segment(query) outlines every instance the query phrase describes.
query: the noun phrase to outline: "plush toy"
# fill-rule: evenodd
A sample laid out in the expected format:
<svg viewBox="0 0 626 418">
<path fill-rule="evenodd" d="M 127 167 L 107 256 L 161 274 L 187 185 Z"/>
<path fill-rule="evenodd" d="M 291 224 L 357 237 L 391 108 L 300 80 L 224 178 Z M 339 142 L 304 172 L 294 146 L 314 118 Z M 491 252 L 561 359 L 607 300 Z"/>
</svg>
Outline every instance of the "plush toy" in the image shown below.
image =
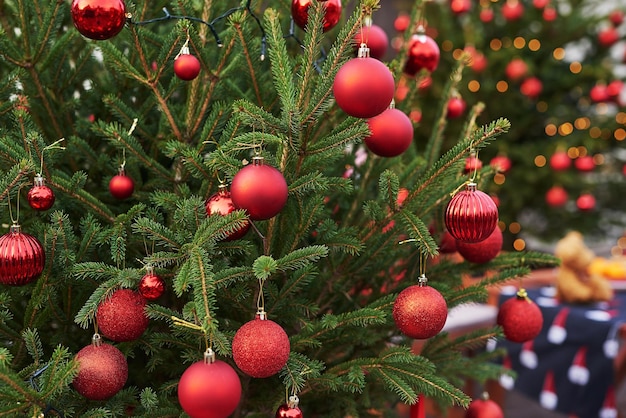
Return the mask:
<svg viewBox="0 0 626 418">
<path fill-rule="evenodd" d="M 573 230 L 560 240 L 555 247 L 555 255 L 562 261 L 556 277 L 557 296 L 562 302 L 577 303 L 587 303 L 610 300 L 613 296 L 613 291 L 608 280 L 603 276 L 589 272 L 589 268 L 595 258 L 594 252 L 585 245 L 582 234 Z"/>
</svg>

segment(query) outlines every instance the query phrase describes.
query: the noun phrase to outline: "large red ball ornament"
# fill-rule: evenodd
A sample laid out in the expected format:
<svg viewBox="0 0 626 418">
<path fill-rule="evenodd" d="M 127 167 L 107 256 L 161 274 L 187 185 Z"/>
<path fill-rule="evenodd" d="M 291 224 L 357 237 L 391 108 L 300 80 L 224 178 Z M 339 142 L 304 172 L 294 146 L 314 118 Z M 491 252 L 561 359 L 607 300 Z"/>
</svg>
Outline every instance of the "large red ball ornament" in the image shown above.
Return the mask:
<svg viewBox="0 0 626 418">
<path fill-rule="evenodd" d="M 43 247 L 37 238 L 29 234 L 21 232 L 21 225 L 14 224 L 10 227 L 10 231 L 6 234 L 0 236 L 0 284 L 12 286 L 21 286 L 35 281 L 41 274 L 44 268 L 45 262 L 45 255 Z"/>
<path fill-rule="evenodd" d="M 71 6 L 71 15 L 74 25 L 81 34 L 86 37 L 95 40 L 104 40 L 112 38 L 122 30 L 126 21 L 126 8 L 123 0 L 73 0 Z"/>
<path fill-rule="evenodd" d="M 201 67 L 200 61 L 194 55 L 187 53 L 183 53 L 177 57 L 174 61 L 174 72 L 177 77 L 182 80 L 189 81 L 195 79 L 198 75 L 200 71 Z"/>
<path fill-rule="evenodd" d="M 232 201 L 236 208 L 241 209 L 245 209 L 252 220 L 264 220 L 269 219 L 277 215 L 286 204 L 288 197 L 288 187 L 285 179 L 280 171 L 271 166 L 264 164 L 264 158 L 257 156 L 253 158 L 252 164 L 246 166 L 237 172 L 232 180 L 230 193 Z"/>
<path fill-rule="evenodd" d="M 394 96 L 395 86 L 393 75 L 386 65 L 374 58 L 368 56 L 367 48 L 360 48 L 359 57 L 351 59 L 341 66 L 335 77 L 333 84 L 333 93 L 338 106 L 348 115 L 359 118 L 371 118 L 380 114 L 388 108 Z"/>
<path fill-rule="evenodd" d="M 298 406 L 292 407 L 286 404 L 282 404 L 276 411 L 275 418 L 303 418 L 303 413 Z"/>
<path fill-rule="evenodd" d="M 144 311 L 146 300 L 142 295 L 129 289 L 119 289 L 114 292 L 111 297 L 102 302 L 98 307 L 96 313 L 96 320 L 100 331 L 103 336 L 117 342 L 132 341 L 138 339 L 148 327 L 149 320 Z"/>
<path fill-rule="evenodd" d="M 469 183 L 464 191 L 457 192 L 447 205 L 444 220 L 447 229 L 453 237 L 459 241 L 471 243 L 479 242 L 487 238 L 493 231 L 496 226 L 498 218 L 498 211 L 497 206 L 492 198 L 484 192 L 477 190 L 475 183 Z"/>
<path fill-rule="evenodd" d="M 178 385 L 178 399 L 184 411 L 192 418 L 227 418 L 235 411 L 241 398 L 241 383 L 237 374 L 233 368 L 225 362 L 218 360 L 208 361 L 204 360 L 193 363 L 182 375 Z"/>
<path fill-rule="evenodd" d="M 380 60 L 383 59 L 387 51 L 389 43 L 388 37 L 384 29 L 377 25 L 371 24 L 370 26 L 366 25 L 356 33 L 354 40 L 357 48 L 362 44 L 365 43 L 370 50 L 370 57 Z"/>
<path fill-rule="evenodd" d="M 218 192 L 209 197 L 205 204 L 207 216 L 219 215 L 224 216 L 231 213 L 237 209 L 232 200 L 231 194 L 226 185 L 220 185 Z M 245 224 L 240 229 L 230 232 L 224 241 L 230 241 L 239 239 L 246 235 L 251 225 L 247 220 Z"/>
<path fill-rule="evenodd" d="M 468 243 L 460 241 L 456 241 L 456 247 L 458 252 L 465 260 L 473 263 L 482 264 L 489 262 L 499 254 L 502 248 L 503 240 L 503 234 L 499 227 L 496 226 L 490 236 L 484 240 L 476 243 Z"/>
<path fill-rule="evenodd" d="M 549 164 L 552 169 L 556 171 L 564 171 L 568 169 L 571 165 L 572 161 L 568 154 L 564 151 L 557 151 L 549 158 Z"/>
<path fill-rule="evenodd" d="M 324 8 L 323 27 L 323 31 L 326 32 L 333 28 L 340 21 L 342 10 L 341 0 L 317 0 L 322 2 Z M 308 11 L 313 0 L 292 0 L 291 9 L 292 16 L 294 21 L 300 28 L 305 29 L 308 21 Z"/>
<path fill-rule="evenodd" d="M 495 402 L 489 399 L 487 395 L 482 399 L 476 399 L 471 402 L 465 414 L 465 418 L 504 418 L 504 414 L 500 406 Z"/>
<path fill-rule="evenodd" d="M 233 339 L 232 346 L 233 358 L 238 367 L 245 373 L 251 377 L 262 378 L 271 376 L 279 372 L 286 365 L 290 352 L 290 344 L 288 336 L 282 327 L 273 321 L 259 317 L 243 325 L 236 333 Z"/>
<path fill-rule="evenodd" d="M 448 312 L 447 304 L 441 293 L 426 284 L 426 278 L 422 276 L 420 279 L 420 284 L 407 287 L 397 297 L 394 303 L 392 314 L 396 325 L 403 334 L 411 338 L 418 339 L 427 339 L 439 333 L 445 324 Z"/>
<path fill-rule="evenodd" d="M 368 120 L 370 135 L 364 139 L 365 144 L 370 151 L 379 156 L 384 157 L 394 157 L 399 155 L 408 149 L 413 140 L 414 129 L 411 121 L 405 113 L 395 108 L 389 108 L 378 115 Z"/>
<path fill-rule="evenodd" d="M 128 198 L 133 195 L 134 189 L 134 181 L 122 171 L 117 175 L 112 177 L 109 183 L 109 190 L 111 195 L 117 199 L 122 200 Z"/>
<path fill-rule="evenodd" d="M 513 342 L 522 343 L 534 339 L 541 331 L 543 324 L 543 316 L 539 307 L 528 296 L 524 289 L 520 289 L 515 297 L 509 299 L 500 306 L 497 317 L 497 324 L 502 327 L 506 339 Z"/>
<path fill-rule="evenodd" d="M 99 401 L 109 399 L 121 390 L 125 384 L 128 376 L 128 366 L 126 358 L 120 350 L 110 344 L 102 343 L 99 336 L 96 335 L 92 344 L 85 347 L 76 354 L 75 359 L 78 363 L 78 373 L 72 382 L 73 387 L 83 396 L 91 400 Z"/>
<path fill-rule="evenodd" d="M 30 207 L 38 211 L 45 211 L 51 208 L 55 201 L 55 196 L 53 191 L 49 187 L 45 185 L 45 179 L 39 173 L 34 179 L 34 184 L 27 194 L 27 199 Z"/>
<path fill-rule="evenodd" d="M 429 36 L 422 32 L 418 32 L 409 40 L 408 54 L 403 71 L 406 75 L 414 76 L 423 69 L 432 72 L 437 68 L 440 58 L 440 50 L 438 44 Z"/>
<path fill-rule="evenodd" d="M 164 293 L 165 289 L 165 282 L 161 277 L 154 273 L 152 269 L 148 269 L 148 271 L 140 280 L 138 287 L 138 291 L 141 296 L 148 300 L 155 300 L 159 298 Z"/>
<path fill-rule="evenodd" d="M 553 186 L 546 192 L 545 199 L 547 204 L 552 207 L 562 207 L 567 203 L 568 199 L 568 193 L 563 187 L 559 186 Z"/>
</svg>

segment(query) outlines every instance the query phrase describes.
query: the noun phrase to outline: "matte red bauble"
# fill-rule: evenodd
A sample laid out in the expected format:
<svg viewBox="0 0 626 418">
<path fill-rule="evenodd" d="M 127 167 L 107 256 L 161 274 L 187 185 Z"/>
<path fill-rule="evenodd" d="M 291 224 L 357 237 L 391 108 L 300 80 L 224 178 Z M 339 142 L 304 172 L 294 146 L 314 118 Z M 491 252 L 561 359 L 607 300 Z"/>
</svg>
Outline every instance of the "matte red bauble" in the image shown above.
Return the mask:
<svg viewBox="0 0 626 418">
<path fill-rule="evenodd" d="M 148 300 L 156 300 L 164 293 L 165 289 L 165 284 L 163 279 L 152 271 L 148 271 L 141 279 L 138 285 L 139 294 Z"/>
<path fill-rule="evenodd" d="M 471 10 L 472 3 L 471 0 L 451 0 L 450 4 L 450 8 L 453 13 L 457 15 L 465 14 L 466 13 Z"/>
<path fill-rule="evenodd" d="M 594 196 L 592 194 L 588 193 L 583 193 L 577 198 L 576 203 L 576 205 L 580 211 L 590 211 L 594 209 L 596 204 L 596 200 Z"/>
<path fill-rule="evenodd" d="M 595 103 L 601 103 L 609 101 L 609 95 L 607 91 L 607 86 L 603 83 L 597 83 L 590 89 L 589 94 L 590 99 Z"/>
<path fill-rule="evenodd" d="M 533 6 L 538 9 L 542 9 L 546 7 L 550 2 L 552 0 L 533 0 Z"/>
<path fill-rule="evenodd" d="M 288 187 L 285 179 L 280 171 L 271 166 L 264 164 L 264 157 L 253 157 L 252 163 L 239 170 L 232 179 L 230 192 L 232 201 L 236 208 L 241 209 L 245 209 L 252 220 L 264 220 L 269 219 L 275 216 L 282 210 L 286 203 L 288 198 Z"/>
<path fill-rule="evenodd" d="M 49 187 L 45 185 L 45 179 L 41 175 L 37 175 L 34 179 L 34 184 L 27 194 L 27 199 L 30 207 L 38 211 L 45 211 L 51 208 L 55 201 L 55 196 L 53 191 Z"/>
<path fill-rule="evenodd" d="M 454 96 L 449 99 L 447 106 L 447 111 L 446 115 L 448 119 L 454 119 L 462 116 L 466 108 L 466 103 L 461 96 Z"/>
<path fill-rule="evenodd" d="M 359 118 L 371 118 L 380 114 L 388 108 L 394 96 L 395 84 L 393 76 L 387 66 L 377 59 L 366 56 L 359 57 L 351 59 L 341 66 L 335 77 L 333 84 L 333 93 L 338 106 L 348 115 Z M 361 49 L 359 55 L 368 54 Z"/>
<path fill-rule="evenodd" d="M 281 326 L 275 322 L 270 320 L 257 318 L 244 324 L 236 333 L 233 339 L 232 346 L 233 358 L 238 367 L 245 373 L 251 377 L 262 378 L 268 377 L 276 374 L 286 365 L 290 352 L 290 344 L 288 336 Z"/>
<path fill-rule="evenodd" d="M 549 163 L 551 168 L 556 171 L 563 171 L 568 169 L 571 165 L 572 161 L 568 154 L 564 151 L 556 151 L 550 158 Z"/>
<path fill-rule="evenodd" d="M 598 33 L 598 41 L 601 46 L 606 47 L 610 47 L 618 41 L 620 37 L 620 33 L 615 27 L 611 26 L 606 28 L 602 30 Z"/>
<path fill-rule="evenodd" d="M 394 27 L 396 31 L 400 32 L 404 32 L 408 27 L 410 23 L 410 17 L 408 14 L 404 13 L 400 13 L 396 18 L 394 21 Z"/>
<path fill-rule="evenodd" d="M 496 226 L 498 218 L 498 209 L 493 199 L 485 193 L 476 189 L 476 183 L 469 183 L 464 191 L 457 192 L 447 205 L 444 220 L 447 229 L 454 238 L 460 241 L 472 243 L 479 242 L 487 238 L 493 231 Z"/>
<path fill-rule="evenodd" d="M 275 418 L 303 418 L 303 414 L 299 407 L 291 407 L 287 404 L 283 404 L 276 410 Z"/>
<path fill-rule="evenodd" d="M 373 24 L 370 26 L 364 26 L 363 29 L 358 31 L 355 37 L 355 45 L 357 49 L 364 42 L 370 50 L 370 57 L 380 60 L 383 59 L 388 49 L 389 41 L 387 34 L 380 26 Z"/>
<path fill-rule="evenodd" d="M 504 334 L 507 340 L 520 343 L 534 339 L 541 331 L 543 324 L 543 316 L 540 309 L 527 295 L 525 289 L 520 289 L 515 297 L 510 298 L 500 306 L 497 317 L 497 324 L 503 328 Z"/>
<path fill-rule="evenodd" d="M 512 162 L 507 156 L 503 155 L 499 155 L 492 158 L 490 162 L 490 166 L 494 168 L 497 172 L 502 173 L 506 173 L 510 170 L 512 166 Z"/>
<path fill-rule="evenodd" d="M 418 339 L 427 339 L 439 333 L 445 324 L 448 312 L 447 304 L 440 292 L 430 286 L 422 284 L 410 286 L 403 290 L 397 297 L 394 303 L 392 314 L 396 325 L 403 334 L 411 338 Z"/>
<path fill-rule="evenodd" d="M 133 195 L 134 189 L 134 181 L 128 176 L 122 172 L 115 176 L 110 180 L 109 185 L 109 190 L 111 195 L 117 199 L 122 200 L 128 198 Z"/>
<path fill-rule="evenodd" d="M 184 371 L 178 385 L 178 399 L 184 411 L 192 418 L 227 418 L 236 410 L 241 398 L 241 383 L 237 374 L 231 366 L 222 361 L 207 362 L 203 360 L 194 363 Z"/>
<path fill-rule="evenodd" d="M 492 21 L 493 21 L 494 16 L 494 12 L 492 8 L 490 7 L 482 7 L 479 14 L 479 19 L 484 23 L 488 23 Z"/>
<path fill-rule="evenodd" d="M 467 157 L 465 161 L 465 166 L 463 172 L 466 174 L 482 169 L 483 165 L 482 161 L 477 157 L 474 155 L 470 155 L 472 156 Z"/>
<path fill-rule="evenodd" d="M 460 241 L 456 241 L 456 247 L 458 252 L 465 260 L 473 263 L 482 264 L 489 262 L 499 254 L 502 248 L 503 240 L 503 234 L 499 227 L 495 227 L 491 235 L 484 240 L 476 243 L 468 243 Z"/>
<path fill-rule="evenodd" d="M 609 20 L 612 24 L 612 25 L 616 27 L 621 25 L 624 22 L 625 18 L 625 12 L 619 9 L 616 9 L 609 13 L 609 17 L 608 15 Z"/>
<path fill-rule="evenodd" d="M 411 121 L 405 113 L 395 108 L 389 108 L 380 114 L 368 120 L 370 135 L 364 139 L 365 144 L 370 151 L 379 156 L 384 157 L 394 157 L 399 155 L 408 149 L 413 140 L 414 129 Z"/>
<path fill-rule="evenodd" d="M 114 292 L 111 297 L 103 301 L 98 307 L 96 313 L 96 319 L 100 333 L 105 337 L 111 340 L 118 342 L 130 341 L 138 339 L 148 327 L 149 320 L 144 311 L 146 300 L 142 295 L 129 289 L 119 289 Z"/>
<path fill-rule="evenodd" d="M 521 1 L 517 0 L 507 0 L 502 6 L 501 10 L 502 16 L 508 21 L 512 21 L 520 19 L 524 13 L 524 7 Z"/>
<path fill-rule="evenodd" d="M 437 68 L 440 58 L 440 50 L 438 44 L 429 36 L 422 32 L 418 32 L 412 36 L 409 43 L 407 59 L 403 70 L 406 75 L 414 76 L 423 69 L 432 72 Z"/>
<path fill-rule="evenodd" d="M 102 343 L 97 335 L 93 343 L 83 348 L 76 354 L 75 359 L 78 363 L 78 373 L 72 382 L 73 387 L 83 396 L 88 399 L 97 401 L 109 399 L 121 390 L 125 384 L 128 376 L 128 366 L 126 358 L 120 350 L 110 344 Z"/>
<path fill-rule="evenodd" d="M 549 6 L 543 10 L 542 15 L 543 19 L 547 22 L 551 22 L 555 20 L 558 16 L 558 13 L 556 8 Z"/>
<path fill-rule="evenodd" d="M 505 74 L 508 79 L 512 81 L 518 80 L 522 78 L 527 74 L 528 70 L 528 66 L 524 60 L 520 58 L 514 58 L 509 62 L 505 68 Z"/>
<path fill-rule="evenodd" d="M 200 61 L 192 54 L 187 53 L 179 55 L 174 61 L 174 72 L 177 77 L 182 80 L 189 81 L 195 79 L 198 75 L 200 71 L 201 67 Z"/>
<path fill-rule="evenodd" d="M 531 99 L 536 99 L 541 93 L 543 89 L 543 85 L 541 81 L 536 77 L 529 77 L 522 82 L 520 86 L 520 92 L 525 96 Z"/>
<path fill-rule="evenodd" d="M 606 92 L 610 99 L 613 100 L 617 100 L 619 97 L 621 93 L 624 88 L 624 82 L 620 80 L 614 80 L 607 84 L 606 88 Z"/>
<path fill-rule="evenodd" d="M 563 206 L 567 203 L 568 199 L 568 193 L 563 187 L 559 186 L 554 186 L 547 190 L 545 198 L 546 202 L 549 206 L 555 207 L 559 207 Z"/>
<path fill-rule="evenodd" d="M 45 262 L 45 255 L 43 247 L 37 238 L 29 234 L 21 232 L 21 225 L 14 224 L 10 227 L 10 231 L 6 234 L 0 236 L 0 284 L 14 286 L 21 286 L 35 281 L 41 274 L 44 268 Z"/>
<path fill-rule="evenodd" d="M 237 209 L 232 200 L 231 194 L 226 185 L 220 185 L 218 192 L 209 197 L 205 204 L 207 216 L 218 215 L 224 216 L 231 213 Z M 249 221 L 246 221 L 245 225 L 239 229 L 231 232 L 225 239 L 225 241 L 230 241 L 239 239 L 246 235 L 251 225 Z"/>
<path fill-rule="evenodd" d="M 317 0 L 322 2 L 324 8 L 323 27 L 323 31 L 326 32 L 333 28 L 340 21 L 342 10 L 342 5 L 340 0 Z M 292 16 L 294 21 L 300 28 L 305 29 L 308 21 L 308 9 L 310 8 L 312 0 L 292 0 L 291 9 Z"/>
<path fill-rule="evenodd" d="M 495 402 L 487 398 L 488 399 L 476 399 L 471 402 L 465 414 L 465 418 L 504 418 L 504 414 L 502 410 L 499 405 Z"/>
<path fill-rule="evenodd" d="M 122 30 L 126 21 L 126 8 L 123 0 L 73 0 L 71 6 L 71 16 L 74 24 L 78 31 L 85 37 L 96 40 L 104 40 L 112 38 Z"/>
<path fill-rule="evenodd" d="M 584 155 L 586 156 L 581 156 L 575 159 L 574 161 L 574 165 L 577 170 L 584 172 L 589 172 L 594 170 L 595 166 L 594 158 L 593 157 L 589 155 Z"/>
</svg>

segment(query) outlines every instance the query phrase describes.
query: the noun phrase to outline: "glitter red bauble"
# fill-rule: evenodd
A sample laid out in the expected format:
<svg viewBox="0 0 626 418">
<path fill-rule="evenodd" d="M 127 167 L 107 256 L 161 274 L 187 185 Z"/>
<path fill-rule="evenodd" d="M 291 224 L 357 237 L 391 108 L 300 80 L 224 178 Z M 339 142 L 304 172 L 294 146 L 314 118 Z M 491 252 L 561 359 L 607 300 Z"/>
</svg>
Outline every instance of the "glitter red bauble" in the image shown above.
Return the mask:
<svg viewBox="0 0 626 418">
<path fill-rule="evenodd" d="M 134 189 L 134 181 L 128 176 L 123 173 L 120 173 L 112 178 L 109 183 L 109 190 L 111 195 L 117 199 L 122 200 L 128 198 L 133 195 Z"/>
<path fill-rule="evenodd" d="M 543 85 L 541 81 L 536 77 L 529 77 L 522 82 L 520 86 L 520 91 L 522 94 L 530 99 L 536 99 L 541 93 L 543 89 Z"/>
<path fill-rule="evenodd" d="M 414 76 L 423 69 L 432 72 L 437 68 L 440 58 L 440 50 L 438 44 L 429 36 L 424 33 L 417 33 L 412 36 L 409 42 L 407 59 L 403 70 L 406 75 Z"/>
<path fill-rule="evenodd" d="M 451 0 L 450 3 L 450 8 L 453 13 L 457 15 L 458 15 L 464 14 L 471 10 L 472 5 L 472 1 L 470 0 Z"/>
<path fill-rule="evenodd" d="M 465 111 L 466 107 L 466 103 L 463 98 L 458 96 L 455 96 L 450 98 L 447 104 L 447 110 L 446 117 L 449 119 L 454 119 L 462 116 Z"/>
<path fill-rule="evenodd" d="M 394 96 L 395 84 L 393 76 L 387 66 L 377 59 L 369 57 L 358 57 L 349 60 L 341 66 L 335 77 L 333 84 L 333 93 L 338 106 L 347 114 L 359 118 L 371 118 L 381 113 L 388 108 Z"/>
<path fill-rule="evenodd" d="M 290 349 L 290 344 L 288 336 L 282 327 L 275 322 L 267 319 L 260 319 L 258 318 L 248 322 L 239 328 L 233 339 L 232 346 L 233 358 L 238 367 L 246 374 L 252 377 L 263 378 L 274 375 L 280 371 L 285 365 L 289 357 Z"/>
<path fill-rule="evenodd" d="M 568 169 L 571 165 L 572 161 L 568 154 L 564 151 L 556 151 L 550 158 L 549 163 L 551 168 L 556 171 L 564 171 Z"/>
<path fill-rule="evenodd" d="M 500 306 L 497 317 L 497 324 L 503 328 L 504 334 L 507 340 L 520 343 L 534 339 L 541 331 L 543 324 L 543 316 L 541 311 L 537 304 L 527 297 L 524 290 L 520 290 L 517 295 L 507 300 Z"/>
<path fill-rule="evenodd" d="M 373 118 L 368 119 L 368 123 L 370 135 L 364 139 L 365 144 L 370 151 L 379 156 L 384 157 L 394 157 L 399 155 L 408 149 L 413 140 L 414 129 L 411 121 L 405 113 L 395 108 L 389 108 Z"/>
<path fill-rule="evenodd" d="M 430 286 L 424 285 L 414 285 L 406 288 L 398 295 L 394 303 L 392 314 L 396 325 L 403 334 L 411 338 L 418 339 L 427 339 L 439 333 L 445 324 L 448 313 L 447 304 L 440 292 Z"/>
<path fill-rule="evenodd" d="M 38 211 L 45 211 L 51 208 L 55 201 L 55 196 L 53 191 L 49 187 L 45 185 L 45 180 L 42 176 L 38 175 L 34 178 L 34 185 L 29 191 L 27 195 L 27 199 L 30 207 Z"/>
<path fill-rule="evenodd" d="M 285 179 L 280 171 L 269 165 L 264 164 L 264 159 L 261 157 L 254 157 L 252 163 L 239 170 L 232 179 L 230 192 L 232 201 L 236 208 L 241 209 L 245 209 L 251 220 L 264 220 L 269 219 L 275 216 L 282 210 L 286 203 L 288 198 L 288 187 Z"/>
<path fill-rule="evenodd" d="M 574 161 L 574 165 L 576 169 L 582 172 L 589 172 L 594 170 L 595 166 L 594 158 L 593 157 L 589 155 L 584 155 L 586 156 L 581 156 L 575 159 Z"/>
<path fill-rule="evenodd" d="M 554 186 L 547 190 L 545 197 L 546 203 L 550 206 L 555 207 L 559 207 L 563 206 L 567 203 L 568 199 L 568 193 L 563 187 L 559 186 Z"/>
<path fill-rule="evenodd" d="M 76 354 L 75 359 L 78 363 L 78 372 L 72 383 L 73 387 L 83 396 L 91 400 L 105 400 L 110 398 L 120 391 L 125 384 L 128 376 L 128 367 L 126 358 L 120 350 L 109 344 L 103 343 L 99 343 L 99 345 L 91 344 L 83 348 Z"/>
<path fill-rule="evenodd" d="M 177 77 L 182 80 L 189 81 L 195 79 L 198 75 L 200 71 L 201 67 L 200 61 L 194 55 L 190 54 L 180 54 L 174 61 L 174 72 Z"/>
<path fill-rule="evenodd" d="M 218 215 L 224 216 L 231 213 L 237 209 L 232 200 L 231 194 L 226 185 L 220 185 L 219 191 L 209 197 L 205 204 L 207 216 Z M 246 235 L 251 225 L 249 221 L 246 221 L 245 225 L 239 229 L 231 232 L 225 239 L 225 241 L 230 241 L 239 239 Z"/>
<path fill-rule="evenodd" d="M 342 10 L 342 5 L 340 0 L 317 0 L 322 2 L 324 8 L 323 25 L 323 31 L 325 32 L 333 28 L 340 21 Z M 294 21 L 300 28 L 305 29 L 308 21 L 308 11 L 313 0 L 292 0 L 291 9 L 291 13 Z"/>
<path fill-rule="evenodd" d="M 73 0 L 71 6 L 71 15 L 74 25 L 81 34 L 88 38 L 96 40 L 104 40 L 112 38 L 122 30 L 126 21 L 126 8 L 123 0 Z"/>
<path fill-rule="evenodd" d="M 15 224 L 10 227 L 10 231 L 6 234 L 0 236 L 0 284 L 14 286 L 21 286 L 35 281 L 41 274 L 44 268 L 45 262 L 45 253 L 42 245 L 37 238 L 29 234 L 22 232 L 20 225 Z"/>
<path fill-rule="evenodd" d="M 155 300 L 159 298 L 164 292 L 165 288 L 165 284 L 162 278 L 152 272 L 149 272 L 142 277 L 139 283 L 138 287 L 138 291 L 141 296 L 148 300 Z"/>
<path fill-rule="evenodd" d="M 615 27 L 611 26 L 603 29 L 598 33 L 598 41 L 601 46 L 606 47 L 610 47 L 618 41 L 620 37 L 620 33 Z"/>
<path fill-rule="evenodd" d="M 482 169 L 483 165 L 482 161 L 477 157 L 473 155 L 468 157 L 467 157 L 465 161 L 465 166 L 463 172 L 466 174 Z"/>
<path fill-rule="evenodd" d="M 444 220 L 447 229 L 454 238 L 460 241 L 472 243 L 481 241 L 487 238 L 493 231 L 496 226 L 498 218 L 498 209 L 493 199 L 485 193 L 476 189 L 476 183 L 469 183 L 464 191 L 457 192 L 447 205 Z"/>
<path fill-rule="evenodd" d="M 503 234 L 499 227 L 495 227 L 491 235 L 484 240 L 476 243 L 468 243 L 460 241 L 456 241 L 456 248 L 460 255 L 467 261 L 474 263 L 481 264 L 489 262 L 499 254 L 502 248 L 503 240 Z"/>
<path fill-rule="evenodd" d="M 130 341 L 138 339 L 148 327 L 149 320 L 144 311 L 146 300 L 142 295 L 129 289 L 119 289 L 99 305 L 96 312 L 96 319 L 100 333 L 105 337 L 111 340 L 118 342 Z"/>
<path fill-rule="evenodd" d="M 275 416 L 275 418 L 303 418 L 303 416 L 302 412 L 299 407 L 291 407 L 286 404 L 282 404 L 277 410 Z"/>
<path fill-rule="evenodd" d="M 497 172 L 502 173 L 507 173 L 511 169 L 512 165 L 510 158 L 504 155 L 499 155 L 492 158 L 490 162 L 490 166 L 494 168 Z"/>
<path fill-rule="evenodd" d="M 505 68 L 505 74 L 508 79 L 512 81 L 515 81 L 520 79 L 527 75 L 528 71 L 528 66 L 524 60 L 520 58 L 514 58 L 509 62 Z"/>
<path fill-rule="evenodd" d="M 596 200 L 594 196 L 592 194 L 588 193 L 583 193 L 577 198 L 576 203 L 576 205 L 580 211 L 590 211 L 594 209 L 596 205 Z"/>
<path fill-rule="evenodd" d="M 227 418 L 236 410 L 241 398 L 241 383 L 237 374 L 231 366 L 220 360 L 212 362 L 198 361 L 189 366 L 181 376 L 177 389 L 178 399 L 184 411 L 192 418 Z"/>
<path fill-rule="evenodd" d="M 499 405 L 495 402 L 489 399 L 474 399 L 470 404 L 467 410 L 466 410 L 464 418 L 504 418 L 504 414 L 502 410 Z"/>
<path fill-rule="evenodd" d="M 354 40 L 357 48 L 364 42 L 370 50 L 370 57 L 380 60 L 383 59 L 388 49 L 389 41 L 387 34 L 380 26 L 373 24 L 370 26 L 365 26 L 356 33 Z"/>
<path fill-rule="evenodd" d="M 520 19 L 524 13 L 524 7 L 521 1 L 517 0 L 508 0 L 502 5 L 501 12 L 503 17 L 508 21 L 512 21 Z"/>
</svg>

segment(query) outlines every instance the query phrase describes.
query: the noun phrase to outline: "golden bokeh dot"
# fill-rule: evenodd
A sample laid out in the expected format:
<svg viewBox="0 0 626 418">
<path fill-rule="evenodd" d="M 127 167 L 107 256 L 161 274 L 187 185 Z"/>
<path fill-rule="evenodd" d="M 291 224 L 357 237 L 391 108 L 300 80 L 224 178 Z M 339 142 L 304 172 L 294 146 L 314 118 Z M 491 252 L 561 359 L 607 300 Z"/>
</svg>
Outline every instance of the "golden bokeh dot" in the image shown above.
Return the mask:
<svg viewBox="0 0 626 418">
<path fill-rule="evenodd" d="M 615 130 L 614 134 L 614 138 L 618 141 L 624 141 L 622 140 L 626 139 L 626 130 L 622 128 L 619 128 Z"/>
<path fill-rule="evenodd" d="M 537 155 L 534 160 L 535 165 L 538 167 L 543 167 L 546 165 L 547 161 L 546 157 L 542 155 Z"/>
<path fill-rule="evenodd" d="M 592 138 L 596 139 L 600 137 L 602 133 L 602 130 L 598 127 L 591 127 L 589 131 L 589 136 Z"/>
<path fill-rule="evenodd" d="M 453 58 L 457 60 L 461 57 L 464 52 L 462 49 L 457 48 L 457 49 L 454 50 L 452 54 Z"/>
<path fill-rule="evenodd" d="M 585 117 L 580 117 L 575 120 L 574 125 L 577 129 L 581 130 L 588 129 L 590 126 L 591 122 L 589 118 Z"/>
<path fill-rule="evenodd" d="M 579 146 L 575 149 L 577 149 L 578 157 L 583 157 L 587 155 L 588 153 L 588 151 L 586 147 L 584 146 Z"/>
<path fill-rule="evenodd" d="M 524 48 L 526 44 L 526 40 L 522 37 L 516 37 L 513 42 L 514 47 L 518 49 L 520 49 Z"/>
<path fill-rule="evenodd" d="M 541 42 L 537 39 L 533 39 L 528 42 L 528 46 L 530 50 L 535 52 L 539 50 L 541 47 Z"/>
<path fill-rule="evenodd" d="M 519 238 L 513 242 L 513 248 L 517 251 L 522 251 L 525 249 L 526 245 L 524 240 Z"/>
<path fill-rule="evenodd" d="M 567 155 L 572 159 L 578 158 L 580 155 L 580 150 L 576 147 L 571 147 L 567 149 Z"/>
<path fill-rule="evenodd" d="M 617 245 L 621 248 L 626 248 L 626 237 L 620 237 L 617 242 Z"/>
<path fill-rule="evenodd" d="M 603 165 L 605 161 L 605 159 L 604 155 L 599 153 L 600 154 L 597 154 L 593 155 L 593 160 L 595 165 Z"/>
<path fill-rule="evenodd" d="M 559 133 L 561 136 L 565 136 L 570 135 L 573 131 L 573 127 L 571 123 L 570 122 L 566 122 L 566 123 L 561 124 L 558 129 Z"/>
<path fill-rule="evenodd" d="M 580 73 L 582 70 L 582 64 L 579 62 L 572 62 L 569 67 L 571 73 L 576 74 Z"/>
<path fill-rule="evenodd" d="M 496 90 L 497 88 L 498 92 L 503 93 L 507 91 L 508 89 L 508 84 L 506 81 L 502 80 L 500 81 L 498 81 L 496 85 Z"/>
<path fill-rule="evenodd" d="M 548 124 L 547 126 L 546 124 L 545 131 L 546 135 L 551 136 L 552 136 L 556 135 L 557 131 L 557 129 L 556 125 L 552 124 Z"/>
<path fill-rule="evenodd" d="M 626 124 L 626 112 L 618 112 L 615 118 L 617 123 L 622 124 Z"/>
<path fill-rule="evenodd" d="M 451 51 L 453 48 L 453 43 L 449 40 L 444 40 L 441 45 L 441 49 L 445 51 Z"/>
<path fill-rule="evenodd" d="M 492 39 L 490 42 L 490 48 L 494 51 L 499 51 L 502 47 L 502 41 L 498 39 Z"/>
<path fill-rule="evenodd" d="M 468 84 L 468 90 L 472 92 L 477 92 L 479 91 L 481 86 L 479 82 L 476 80 L 471 80 Z"/>
<path fill-rule="evenodd" d="M 521 225 L 517 222 L 512 222 L 509 226 L 509 231 L 513 234 L 518 234 L 521 230 Z"/>
<path fill-rule="evenodd" d="M 500 185 L 504 184 L 506 179 L 504 174 L 500 173 L 496 173 L 498 174 L 495 174 L 493 179 L 495 184 Z"/>
<path fill-rule="evenodd" d="M 565 49 L 560 47 L 557 47 L 553 52 L 553 56 L 556 60 L 560 60 L 564 59 L 565 55 Z"/>
</svg>

